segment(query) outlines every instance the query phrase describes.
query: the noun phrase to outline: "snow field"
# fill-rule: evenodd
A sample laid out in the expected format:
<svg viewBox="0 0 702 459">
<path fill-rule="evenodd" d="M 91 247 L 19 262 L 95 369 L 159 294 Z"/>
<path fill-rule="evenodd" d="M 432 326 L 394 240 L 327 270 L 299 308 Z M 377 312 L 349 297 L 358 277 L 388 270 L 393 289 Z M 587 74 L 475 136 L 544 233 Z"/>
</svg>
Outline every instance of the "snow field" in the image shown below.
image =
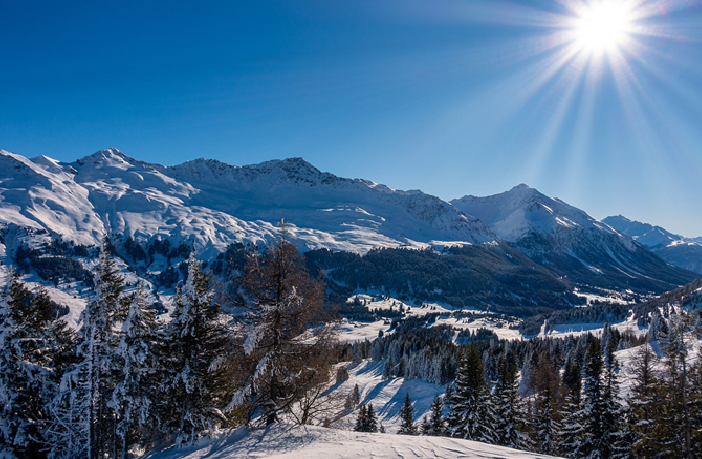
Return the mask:
<svg viewBox="0 0 702 459">
<path fill-rule="evenodd" d="M 297 427 L 282 425 L 276 425 L 265 428 L 255 429 L 242 428 L 234 431 L 223 432 L 211 438 L 202 439 L 193 446 L 165 451 L 148 455 L 145 459 L 256 459 L 260 458 L 279 459 L 405 459 L 415 458 L 438 459 L 534 459 L 552 457 L 472 441 L 443 437 L 413 436 L 402 436 L 390 434 L 352 432 L 318 427 Z"/>
</svg>

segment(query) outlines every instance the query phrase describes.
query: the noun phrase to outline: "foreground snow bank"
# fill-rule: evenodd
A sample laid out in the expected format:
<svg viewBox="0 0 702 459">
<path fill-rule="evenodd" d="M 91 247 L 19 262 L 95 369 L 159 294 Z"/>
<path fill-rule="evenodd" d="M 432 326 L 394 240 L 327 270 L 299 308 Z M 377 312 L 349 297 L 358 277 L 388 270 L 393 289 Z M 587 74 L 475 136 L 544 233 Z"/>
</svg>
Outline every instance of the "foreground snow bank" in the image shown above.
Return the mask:
<svg viewBox="0 0 702 459">
<path fill-rule="evenodd" d="M 427 458 L 434 459 L 533 459 L 550 457 L 497 446 L 489 445 L 477 442 L 443 437 L 414 437 L 386 434 L 371 434 L 312 427 L 276 425 L 267 428 L 255 429 L 242 428 L 237 430 L 223 433 L 215 437 L 201 440 L 194 446 L 169 450 L 147 456 L 148 459 L 237 459 L 254 458 L 355 459 Z"/>
</svg>

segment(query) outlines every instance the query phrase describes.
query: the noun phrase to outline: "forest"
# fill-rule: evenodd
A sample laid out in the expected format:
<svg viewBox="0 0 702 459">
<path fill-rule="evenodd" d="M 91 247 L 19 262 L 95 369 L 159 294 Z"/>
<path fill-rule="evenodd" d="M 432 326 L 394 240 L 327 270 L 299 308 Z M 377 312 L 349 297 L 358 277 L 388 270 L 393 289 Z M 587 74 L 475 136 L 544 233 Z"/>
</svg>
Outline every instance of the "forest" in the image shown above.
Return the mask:
<svg viewBox="0 0 702 459">
<path fill-rule="evenodd" d="M 452 436 L 571 458 L 694 458 L 702 448 L 702 362 L 697 357 L 702 328 L 699 310 L 687 308 L 696 285 L 687 286 L 672 296 L 639 307 L 639 314 L 647 316 L 648 334 L 622 333 L 607 324 L 602 335 L 503 341 L 488 329 L 459 333 L 447 326 L 431 326 L 432 316 L 413 321 L 394 316 L 391 331 L 372 341 L 337 343 L 336 316 L 331 315 L 323 283 L 309 257 L 303 258 L 286 239 L 264 250 L 238 247 L 208 267 L 191 256 L 184 265 L 184 281 L 178 286 L 173 309 L 166 318 L 147 299 L 143 286 L 128 290 L 107 247 L 103 247 L 91 284 L 94 294 L 82 314 L 79 329 L 71 330 L 61 318 L 63 312 L 43 289 L 30 290 L 16 273 L 0 298 L 0 454 L 5 458 L 135 458 L 157 446 L 188 444 L 219 429 L 280 422 L 338 427 L 338 420 L 357 410 L 356 431 L 381 431 L 373 404 L 359 406 L 358 393 L 330 393 L 330 385 L 344 378 L 345 366 L 368 359 L 383 363 L 383 378 L 417 378 L 446 387 L 445 395 L 435 398 L 429 417 L 415 420 L 410 393 L 406 395 L 399 434 Z M 617 351 L 636 347 L 634 371 L 624 391 Z M 608 319 L 622 313 L 600 308 L 591 313 Z M 227 274 L 228 283 L 214 282 L 212 273 Z M 357 314 L 366 308 L 355 304 Z M 418 252 L 417 257 L 434 257 Z"/>
</svg>

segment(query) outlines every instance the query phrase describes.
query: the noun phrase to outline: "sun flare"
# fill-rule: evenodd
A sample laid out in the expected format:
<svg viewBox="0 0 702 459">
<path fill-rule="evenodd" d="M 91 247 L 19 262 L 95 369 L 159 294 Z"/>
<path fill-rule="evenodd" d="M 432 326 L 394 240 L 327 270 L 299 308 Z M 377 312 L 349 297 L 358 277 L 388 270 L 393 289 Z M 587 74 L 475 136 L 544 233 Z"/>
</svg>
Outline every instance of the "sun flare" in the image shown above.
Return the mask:
<svg viewBox="0 0 702 459">
<path fill-rule="evenodd" d="M 586 5 L 578 12 L 578 16 L 574 24 L 574 30 L 575 40 L 580 50 L 596 54 L 609 53 L 620 49 L 625 43 L 631 30 L 632 22 L 632 12 L 625 2 L 614 0 L 601 0 Z"/>
</svg>

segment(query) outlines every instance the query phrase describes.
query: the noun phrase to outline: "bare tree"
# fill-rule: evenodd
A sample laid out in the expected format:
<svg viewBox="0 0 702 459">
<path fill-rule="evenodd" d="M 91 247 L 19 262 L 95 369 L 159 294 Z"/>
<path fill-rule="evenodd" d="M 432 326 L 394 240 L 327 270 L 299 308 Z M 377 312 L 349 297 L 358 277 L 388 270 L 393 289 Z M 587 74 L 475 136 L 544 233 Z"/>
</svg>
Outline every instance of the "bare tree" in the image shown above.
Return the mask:
<svg viewBox="0 0 702 459">
<path fill-rule="evenodd" d="M 316 411 L 315 406 L 322 401 L 322 388 L 331 378 L 331 349 L 336 339 L 336 329 L 322 313 L 323 283 L 310 277 L 297 250 L 287 239 L 287 231 L 283 226 L 281 241 L 261 252 L 253 250 L 248 253 L 246 266 L 242 275 L 236 280 L 238 295 L 229 298 L 241 335 L 241 344 L 247 367 L 241 389 L 235 393 L 229 408 L 247 406 L 249 422 L 256 414 L 268 425 L 278 421 L 280 413 L 292 413 L 297 404 L 300 423 L 308 423 Z"/>
</svg>

